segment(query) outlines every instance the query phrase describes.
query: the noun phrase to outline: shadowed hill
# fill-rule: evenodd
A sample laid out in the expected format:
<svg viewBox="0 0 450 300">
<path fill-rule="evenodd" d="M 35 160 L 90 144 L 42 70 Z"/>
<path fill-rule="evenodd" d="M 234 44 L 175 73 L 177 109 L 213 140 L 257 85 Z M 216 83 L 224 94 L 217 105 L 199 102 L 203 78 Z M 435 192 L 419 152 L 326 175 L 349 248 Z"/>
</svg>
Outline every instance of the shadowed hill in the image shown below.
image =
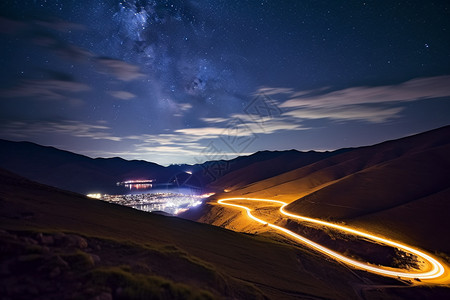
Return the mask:
<svg viewBox="0 0 450 300">
<path fill-rule="evenodd" d="M 116 182 L 121 181 L 135 177 L 140 178 L 152 178 L 158 175 L 162 178 L 169 177 L 167 169 L 154 163 L 142 161 L 129 161 L 119 158 L 102 159 L 102 158 L 94 159 L 81 155 L 51 147 L 47 147 L 27 142 L 13 142 L 4 140 L 0 140 L 0 167 L 8 170 L 30 179 L 61 188 L 86 194 L 87 193 L 100 190 L 109 191 L 114 190 Z M 173 170 L 170 172 L 177 172 Z"/>
<path fill-rule="evenodd" d="M 167 184 L 172 185 L 175 181 L 179 184 L 202 190 L 208 184 L 230 173 L 252 165 L 275 159 L 282 161 L 310 162 L 317 159 L 331 155 L 330 153 L 304 153 L 296 151 L 261 151 L 248 156 L 243 156 L 227 161 L 208 161 L 202 164 L 190 165 L 171 165 L 167 167 L 141 160 L 125 160 L 121 158 L 96 158 L 96 159 L 51 147 L 43 146 L 28 142 L 13 142 L 0 139 L 0 167 L 35 181 L 60 188 L 85 194 L 94 192 L 109 193 L 121 193 L 124 189 L 116 187 L 116 182 L 133 179 L 155 179 L 155 187 L 167 188 Z M 281 163 L 277 164 L 283 168 L 290 167 L 290 164 Z M 259 180 L 265 177 L 254 177 L 253 180 Z M 241 175 L 240 180 L 246 177 Z M 281 173 L 281 168 L 276 172 Z"/>
</svg>

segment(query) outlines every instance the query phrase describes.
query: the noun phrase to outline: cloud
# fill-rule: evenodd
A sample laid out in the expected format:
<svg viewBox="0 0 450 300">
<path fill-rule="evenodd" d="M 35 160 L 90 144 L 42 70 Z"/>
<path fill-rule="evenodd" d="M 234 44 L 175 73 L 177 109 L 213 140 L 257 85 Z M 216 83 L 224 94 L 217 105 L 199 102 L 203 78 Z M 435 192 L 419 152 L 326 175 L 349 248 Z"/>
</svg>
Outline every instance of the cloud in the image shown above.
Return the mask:
<svg viewBox="0 0 450 300">
<path fill-rule="evenodd" d="M 228 140 L 229 139 L 233 140 L 237 138 L 255 138 L 259 135 L 268 135 L 283 131 L 296 131 L 310 129 L 303 126 L 299 120 L 287 115 L 278 115 L 274 116 L 269 114 L 268 115 L 248 114 L 240 113 L 242 114 L 231 114 L 228 118 L 216 117 L 202 118 L 201 120 L 208 125 L 204 127 L 179 129 L 174 132 L 199 140 L 206 139 L 215 139 L 219 138 Z"/>
<path fill-rule="evenodd" d="M 271 134 L 280 131 L 305 130 L 300 124 L 297 124 L 280 119 L 276 119 L 261 121 L 261 123 L 255 121 L 246 115 L 238 115 L 234 115 L 225 122 L 224 122 L 213 127 L 207 127 L 187 128 L 175 130 L 175 133 L 190 137 L 197 140 L 210 139 L 218 138 L 218 137 L 231 134 L 242 137 L 255 135 L 256 134 Z"/>
<path fill-rule="evenodd" d="M 175 130 L 175 132 L 180 134 L 198 138 L 199 140 L 201 139 L 216 138 L 224 131 L 224 128 L 218 127 L 201 127 L 197 128 L 186 128 Z"/>
<path fill-rule="evenodd" d="M 18 85 L 9 89 L 3 90 L 0 91 L 0 96 L 4 98 L 29 98 L 35 100 L 50 100 L 80 102 L 76 99 L 69 95 L 90 90 L 90 87 L 85 84 L 69 80 L 64 80 L 55 77 L 54 79 L 36 80 L 24 80 Z"/>
<path fill-rule="evenodd" d="M 64 59 L 73 60 L 79 62 L 86 62 L 90 59 L 95 57 L 95 54 L 85 49 L 72 44 L 67 43 L 59 38 L 53 33 L 45 31 L 33 31 L 28 34 L 27 37 L 31 42 L 38 46 L 49 49 L 59 56 Z"/>
<path fill-rule="evenodd" d="M 215 118 L 212 117 L 208 118 L 203 118 L 199 119 L 202 120 L 204 122 L 213 124 L 216 123 L 223 123 L 229 120 L 228 118 L 214 117 Z"/>
<path fill-rule="evenodd" d="M 240 124 L 238 126 L 242 128 L 250 131 L 254 134 L 271 134 L 280 131 L 307 130 L 308 128 L 303 127 L 300 123 L 296 122 L 282 115 L 273 117 L 265 115 L 243 114 L 234 114 L 230 117 L 240 120 Z"/>
<path fill-rule="evenodd" d="M 282 100 L 278 106 L 284 109 L 279 119 L 290 118 L 291 123 L 297 123 L 307 119 L 320 119 L 327 118 L 333 120 L 344 122 L 349 121 L 364 121 L 372 123 L 382 123 L 398 117 L 403 110 L 402 103 L 427 99 L 446 97 L 450 97 L 450 76 L 436 76 L 438 77 L 419 78 L 413 79 L 400 84 L 370 87 L 366 86 L 352 87 L 330 92 L 326 92 L 330 87 L 315 90 L 297 91 L 293 89 L 283 88 L 270 88 L 268 87 L 260 88 L 257 92 L 273 95 L 278 95 Z"/>
<path fill-rule="evenodd" d="M 66 21 L 61 19 L 45 19 L 41 18 L 37 19 L 33 17 L 25 21 L 20 21 L 0 16 L 0 33 L 12 34 L 16 34 L 27 30 L 35 29 L 36 25 L 44 28 L 53 30 L 65 33 L 69 33 L 75 30 L 87 30 L 86 25 Z"/>
<path fill-rule="evenodd" d="M 174 113 L 174 116 L 181 117 L 183 116 L 183 114 L 190 110 L 193 107 L 192 104 L 188 103 L 173 103 L 175 107 L 175 109 L 179 112 Z"/>
<path fill-rule="evenodd" d="M 61 57 L 65 59 L 78 61 L 79 62 L 85 62 L 92 58 L 96 56 L 91 52 L 87 50 L 77 46 L 68 44 L 60 44 L 59 46 L 54 48 L 55 53 Z"/>
<path fill-rule="evenodd" d="M 95 55 L 85 49 L 79 47 L 68 43 L 62 40 L 57 35 L 45 29 L 50 29 L 65 33 L 67 33 L 73 30 L 84 30 L 86 29 L 84 25 L 69 22 L 62 20 L 56 20 L 32 19 L 28 21 L 19 21 L 6 18 L 0 16 L 0 33 L 14 35 L 21 34 L 24 39 L 28 40 L 37 45 L 43 47 L 48 48 L 60 56 L 66 59 L 73 59 L 79 61 L 89 59 Z"/>
<path fill-rule="evenodd" d="M 85 25 L 76 23 L 69 22 L 64 20 L 54 19 L 42 19 L 40 20 L 35 20 L 34 23 L 40 26 L 50 29 L 65 33 L 67 33 L 74 30 L 86 30 L 87 28 Z"/>
<path fill-rule="evenodd" d="M 24 22 L 18 21 L 3 17 L 0 16 L 0 33 L 5 34 L 9 34 L 13 35 L 22 32 L 27 29 L 28 29 L 28 25 Z"/>
<path fill-rule="evenodd" d="M 192 104 L 188 103 L 179 103 L 178 106 L 181 111 L 187 111 L 191 109 L 193 107 Z"/>
<path fill-rule="evenodd" d="M 198 148 L 194 147 L 187 147 L 178 145 L 160 146 L 155 146 L 143 144 L 144 145 L 138 145 L 135 147 L 138 152 L 149 154 L 160 154 L 177 156 L 184 155 L 194 156 L 199 155 L 200 152 Z M 200 147 L 201 150 L 204 147 Z"/>
<path fill-rule="evenodd" d="M 110 74 L 120 80 L 128 82 L 134 80 L 141 78 L 145 76 L 144 74 L 140 72 L 139 67 L 125 62 L 120 60 L 109 58 L 101 57 L 103 58 L 97 58 L 99 68 L 99 72 L 106 74 Z"/>
<path fill-rule="evenodd" d="M 179 133 L 163 134 L 152 134 L 154 135 L 145 134 L 125 137 L 124 139 L 132 140 L 136 140 L 135 149 L 133 152 L 134 155 L 139 154 L 139 157 L 157 157 L 159 156 L 167 161 L 166 157 L 170 156 L 171 158 L 168 162 L 174 163 L 174 158 L 177 159 L 183 157 L 182 161 L 185 162 L 190 157 L 193 162 L 197 162 L 202 157 L 202 153 L 207 146 L 201 143 L 202 137 L 188 133 L 187 134 L 178 132 Z"/>
<path fill-rule="evenodd" d="M 64 121 L 15 121 L 4 124 L 2 124 L 0 131 L 2 135 L 19 138 L 29 138 L 41 135 L 57 134 L 62 135 L 68 135 L 73 137 L 86 138 L 97 140 L 122 141 L 121 137 L 112 136 L 109 132 L 111 128 L 105 125 L 91 124 L 78 121 L 68 120 Z"/>
<path fill-rule="evenodd" d="M 124 100 L 128 100 L 136 97 L 136 95 L 126 91 L 110 91 L 107 93 L 114 97 L 118 99 Z"/>
<path fill-rule="evenodd" d="M 376 103 L 401 102 L 405 102 L 450 96 L 450 76 L 437 76 L 439 77 L 419 78 L 415 79 L 396 85 L 392 85 L 372 87 L 354 87 L 314 96 L 315 97 L 307 97 L 293 98 L 286 101 L 279 106 L 287 108 L 305 107 L 338 107 L 344 105 L 356 105 Z"/>
<path fill-rule="evenodd" d="M 394 118 L 399 117 L 399 113 L 404 109 L 401 107 L 387 108 L 356 106 L 355 106 L 349 106 L 326 108 L 301 108 L 286 112 L 285 115 L 293 117 L 297 119 L 318 119 L 327 118 L 342 121 L 359 120 L 374 123 L 382 123 Z"/>
<path fill-rule="evenodd" d="M 295 90 L 291 88 L 269 87 L 261 87 L 253 94 L 257 95 L 262 94 L 269 95 L 286 94 L 290 94 Z"/>
<path fill-rule="evenodd" d="M 134 136 L 133 139 L 137 139 L 139 143 L 135 144 L 135 148 L 132 154 L 139 158 L 145 157 L 149 157 L 149 159 L 154 159 L 158 157 L 169 163 L 185 163 L 189 161 L 192 163 L 201 163 L 208 160 L 230 159 L 239 155 L 250 155 L 252 152 L 241 152 L 231 151 L 224 143 L 219 140 L 199 142 L 198 135 L 193 139 L 198 139 L 198 142 L 193 142 L 190 135 L 178 134 L 163 134 L 161 135 L 151 135 Z M 129 156 L 130 152 L 125 154 Z"/>
</svg>

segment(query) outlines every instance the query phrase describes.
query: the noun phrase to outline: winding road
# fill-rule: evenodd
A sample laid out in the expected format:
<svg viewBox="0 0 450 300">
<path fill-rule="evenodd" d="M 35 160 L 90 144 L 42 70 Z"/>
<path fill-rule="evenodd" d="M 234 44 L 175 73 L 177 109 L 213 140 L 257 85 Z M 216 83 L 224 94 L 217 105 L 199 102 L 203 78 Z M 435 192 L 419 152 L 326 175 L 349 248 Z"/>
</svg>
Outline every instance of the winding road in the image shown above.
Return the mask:
<svg viewBox="0 0 450 300">
<path fill-rule="evenodd" d="M 289 203 L 277 200 L 250 198 L 225 198 L 217 201 L 219 204 L 238 208 L 246 211 L 249 218 L 259 223 L 270 227 L 313 249 L 322 253 L 336 260 L 352 267 L 385 276 L 406 279 L 420 279 L 422 283 L 431 283 L 446 284 L 450 282 L 450 273 L 447 266 L 436 258 L 413 247 L 365 232 L 360 231 L 349 227 L 336 224 L 287 212 L 285 208 Z M 304 237 L 292 231 L 274 224 L 265 221 L 257 217 L 252 214 L 252 209 L 238 202 L 247 202 L 250 201 L 264 205 L 271 204 L 280 205 L 279 212 L 288 217 L 302 221 L 308 222 L 335 229 L 350 234 L 362 237 L 386 245 L 400 249 L 408 253 L 413 254 L 425 262 L 421 269 L 401 269 L 384 266 L 380 266 L 355 260 L 323 246 Z"/>
</svg>

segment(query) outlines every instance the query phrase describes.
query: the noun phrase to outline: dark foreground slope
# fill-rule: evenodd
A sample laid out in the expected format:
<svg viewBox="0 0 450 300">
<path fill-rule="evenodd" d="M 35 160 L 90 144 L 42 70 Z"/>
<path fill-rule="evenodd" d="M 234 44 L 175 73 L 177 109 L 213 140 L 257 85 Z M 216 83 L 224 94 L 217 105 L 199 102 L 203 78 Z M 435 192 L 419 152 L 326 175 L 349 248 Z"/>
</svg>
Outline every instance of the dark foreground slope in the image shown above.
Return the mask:
<svg viewBox="0 0 450 300">
<path fill-rule="evenodd" d="M 419 299 L 430 296 L 437 297 L 446 295 L 447 289 L 433 287 L 408 287 L 405 283 L 351 270 L 300 247 L 272 241 L 265 238 L 237 233 L 223 229 L 176 218 L 150 214 L 139 211 L 86 198 L 82 196 L 29 181 L 5 171 L 0 171 L 0 294 L 2 299 L 237 299 L 363 299 L 397 299 L 404 297 Z"/>
</svg>

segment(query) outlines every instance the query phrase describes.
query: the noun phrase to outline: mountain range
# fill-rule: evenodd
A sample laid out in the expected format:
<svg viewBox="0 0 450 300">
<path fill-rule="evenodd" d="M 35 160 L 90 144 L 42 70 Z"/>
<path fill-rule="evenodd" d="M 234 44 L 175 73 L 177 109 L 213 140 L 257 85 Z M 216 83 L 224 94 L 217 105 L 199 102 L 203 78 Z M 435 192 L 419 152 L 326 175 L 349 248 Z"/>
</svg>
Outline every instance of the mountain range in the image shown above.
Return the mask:
<svg viewBox="0 0 450 300">
<path fill-rule="evenodd" d="M 227 161 L 208 161 L 201 164 L 191 165 L 172 165 L 165 167 L 154 163 L 141 160 L 126 160 L 118 157 L 110 158 L 92 158 L 55 148 L 28 142 L 15 142 L 0 139 L 0 167 L 41 183 L 84 194 L 95 192 L 108 193 L 116 193 L 121 190 L 115 186 L 117 182 L 135 179 L 153 179 L 156 185 L 171 185 L 175 181 L 179 184 L 201 189 L 210 188 L 211 183 L 232 172 L 247 167 L 264 162 L 270 165 L 275 165 L 279 168 L 272 170 L 272 174 L 278 174 L 301 165 L 305 165 L 336 154 L 343 150 L 335 152 L 303 152 L 294 150 L 286 151 L 261 151 L 249 156 L 243 156 Z M 261 175 L 253 177 L 253 181 L 264 179 Z M 248 178 L 241 176 L 242 182 L 248 182 Z M 291 166 L 287 161 L 296 161 Z M 193 174 L 187 175 L 186 171 Z"/>
</svg>

